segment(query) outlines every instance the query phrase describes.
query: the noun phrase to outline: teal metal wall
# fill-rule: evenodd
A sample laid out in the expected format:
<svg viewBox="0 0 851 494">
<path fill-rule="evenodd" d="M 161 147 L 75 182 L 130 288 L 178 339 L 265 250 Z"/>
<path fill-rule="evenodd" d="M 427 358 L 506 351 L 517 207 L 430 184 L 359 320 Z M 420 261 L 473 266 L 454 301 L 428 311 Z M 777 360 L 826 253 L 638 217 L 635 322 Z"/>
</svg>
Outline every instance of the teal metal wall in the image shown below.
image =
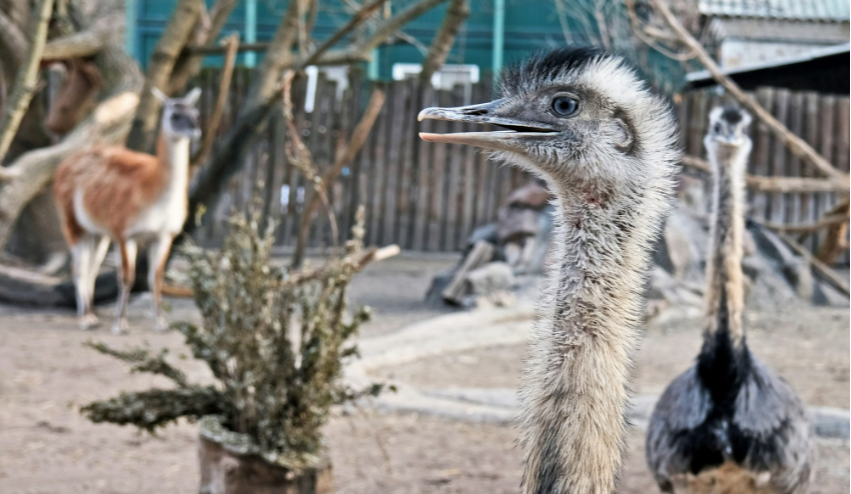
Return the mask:
<svg viewBox="0 0 851 494">
<path fill-rule="evenodd" d="M 494 60 L 494 31 L 496 8 L 500 3 L 504 4 L 504 39 L 502 60 L 506 63 L 522 58 L 531 52 L 564 44 L 564 37 L 552 0 L 471 0 L 471 14 L 461 30 L 448 59 L 448 63 L 477 64 L 484 75 L 492 71 Z M 134 55 L 143 65 L 147 64 L 154 47 L 162 32 L 175 4 L 175 0 L 126 0 L 129 9 L 128 20 L 136 22 L 136 28 L 129 33 L 135 38 L 129 41 L 128 46 L 135 46 Z M 413 45 L 405 43 L 385 45 L 378 49 L 377 76 L 382 79 L 390 79 L 393 63 L 421 63 L 423 54 Z M 261 42 L 271 39 L 287 4 L 287 0 L 256 0 L 256 41 Z M 351 14 L 340 0 L 323 0 L 314 33 L 317 40 L 327 37 L 348 20 Z M 429 45 L 445 14 L 446 6 L 443 5 L 407 25 L 403 30 L 426 46 Z M 242 41 L 246 41 L 246 17 L 248 0 L 240 0 L 222 33 L 240 31 Z M 393 12 L 399 11 L 415 0 L 391 0 Z M 207 57 L 206 65 L 217 65 L 221 63 L 221 57 Z M 244 53 L 239 60 L 242 65 L 249 61 Z M 205 0 L 209 6 L 215 0 Z"/>
</svg>

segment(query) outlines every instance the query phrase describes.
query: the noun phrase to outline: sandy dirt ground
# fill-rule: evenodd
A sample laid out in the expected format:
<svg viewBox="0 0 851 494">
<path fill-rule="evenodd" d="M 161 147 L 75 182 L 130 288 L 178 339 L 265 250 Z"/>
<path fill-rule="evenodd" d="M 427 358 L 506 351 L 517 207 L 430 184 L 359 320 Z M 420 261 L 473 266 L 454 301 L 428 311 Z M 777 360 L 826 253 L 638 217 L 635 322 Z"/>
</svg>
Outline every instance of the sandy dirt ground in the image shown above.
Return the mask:
<svg viewBox="0 0 851 494">
<path fill-rule="evenodd" d="M 88 333 L 77 330 L 73 314 L 66 310 L 34 310 L 0 305 L 0 493 L 129 493 L 149 494 L 198 492 L 196 427 L 184 421 L 153 436 L 125 427 L 91 424 L 79 415 L 76 408 L 89 401 L 114 395 L 121 391 L 168 385 L 160 378 L 128 373 L 126 365 L 81 346 L 90 338 L 118 346 L 147 344 L 154 348 L 166 347 L 192 380 L 205 381 L 211 377 L 204 366 L 187 358 L 180 334 L 154 334 L 144 296 L 132 302 L 130 336 L 113 336 L 105 329 Z M 514 444 L 517 431 L 506 426 L 460 422 L 414 414 L 340 409 L 327 428 L 329 450 L 333 460 L 337 493 L 518 493 L 520 455 Z M 792 314 L 758 314 L 750 324 L 752 341 L 764 360 L 786 376 L 809 404 L 848 408 L 848 311 L 826 310 Z M 374 306 L 377 318 L 362 328 L 364 337 L 382 334 L 446 311 L 426 307 L 421 301 L 431 276 L 452 262 L 446 258 L 415 259 L 403 256 L 369 268 L 353 285 L 353 300 Z M 501 347 L 439 357 L 385 370 L 392 375 L 424 387 L 465 386 L 516 387 L 524 351 L 522 347 Z M 687 366 L 698 347 L 694 327 L 651 327 L 637 361 L 636 391 L 657 394 L 674 374 Z M 818 470 L 819 480 L 813 494 L 849 493 L 849 457 L 847 440 L 820 440 Z M 644 466 L 642 433 L 636 431 L 629 437 L 629 450 L 619 492 L 633 494 L 657 492 Z M 198 319 L 190 301 L 173 299 L 170 320 Z M 111 308 L 105 307 L 99 310 L 108 321 Z"/>
</svg>

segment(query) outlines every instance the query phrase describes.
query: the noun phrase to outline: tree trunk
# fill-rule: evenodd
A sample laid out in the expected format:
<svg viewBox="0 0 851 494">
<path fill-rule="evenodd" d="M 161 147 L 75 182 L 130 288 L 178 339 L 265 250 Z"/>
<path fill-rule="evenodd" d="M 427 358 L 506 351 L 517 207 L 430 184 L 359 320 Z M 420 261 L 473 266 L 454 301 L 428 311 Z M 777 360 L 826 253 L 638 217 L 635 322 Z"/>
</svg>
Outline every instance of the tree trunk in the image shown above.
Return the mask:
<svg viewBox="0 0 851 494">
<path fill-rule="evenodd" d="M 423 64 L 422 70 L 420 74 L 421 85 L 429 82 L 433 74 L 442 67 L 453 45 L 458 31 L 461 25 L 469 15 L 469 5 L 468 0 L 452 0 L 447 10 L 446 16 L 429 49 L 428 54 Z"/>
<path fill-rule="evenodd" d="M 217 0 L 209 12 L 209 16 L 200 16 L 198 21 L 199 25 L 204 17 L 208 17 L 208 25 L 203 28 L 201 33 L 191 43 L 212 44 L 220 34 L 229 16 L 237 5 L 237 0 Z M 180 55 L 175 65 L 170 78 L 168 94 L 176 94 L 184 88 L 191 77 L 198 73 L 203 60 L 203 56 L 190 54 L 185 49 Z"/>
<path fill-rule="evenodd" d="M 221 444 L 203 436 L 199 438 L 199 454 L 201 477 L 201 484 L 199 492 L 206 494 L 331 494 L 333 490 L 333 475 L 330 461 L 325 457 L 316 467 L 309 467 L 297 474 L 291 470 L 268 462 L 259 456 L 238 454 L 225 448 Z"/>
<path fill-rule="evenodd" d="M 15 135 L 32 98 L 37 89 L 38 74 L 43 50 L 46 43 L 48 24 L 52 14 L 53 6 L 53 0 L 41 0 L 35 10 L 35 15 L 30 30 L 32 34 L 32 40 L 22 65 L 18 70 L 14 88 L 9 102 L 3 110 L 2 119 L 0 123 L 0 161 L 2 161 Z"/>
</svg>

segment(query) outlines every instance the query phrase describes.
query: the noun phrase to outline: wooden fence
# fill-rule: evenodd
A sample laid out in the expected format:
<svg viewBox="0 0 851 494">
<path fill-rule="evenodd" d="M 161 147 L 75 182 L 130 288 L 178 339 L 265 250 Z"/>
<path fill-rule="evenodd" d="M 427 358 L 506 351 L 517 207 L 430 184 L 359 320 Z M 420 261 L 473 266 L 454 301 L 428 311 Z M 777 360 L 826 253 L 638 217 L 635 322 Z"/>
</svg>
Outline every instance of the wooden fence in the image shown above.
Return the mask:
<svg viewBox="0 0 851 494">
<path fill-rule="evenodd" d="M 388 83 L 356 80 L 340 96 L 335 82 L 318 78 L 313 112 L 306 113 L 302 104 L 295 105 L 296 124 L 320 171 L 328 169 L 362 114 L 373 86 L 385 90 L 387 99 L 365 146 L 334 185 L 329 198 L 342 234 L 349 231 L 358 204 L 366 206 L 367 243 L 377 245 L 396 243 L 405 249 L 428 251 L 452 251 L 460 248 L 474 228 L 496 220 L 497 210 L 512 189 L 520 186 L 529 178 L 518 170 L 491 162 L 484 153 L 466 146 L 426 143 L 418 140 L 416 132 L 460 132 L 474 129 L 469 124 L 428 120 L 418 123 L 415 116 L 423 106 L 455 106 L 486 101 L 492 96 L 489 84 L 476 84 L 467 95 L 461 87 L 447 92 L 424 88 L 421 103 L 417 104 L 418 83 L 413 80 Z M 217 245 L 225 233 L 226 218 L 232 208 L 246 205 L 256 184 L 262 181 L 261 194 L 267 205 L 266 213 L 278 221 L 277 246 L 293 247 L 302 208 L 312 191 L 299 172 L 286 161 L 283 119 L 278 114 L 239 174 L 234 177 L 214 210 L 207 212 L 195 236 L 204 245 Z M 794 132 L 803 137 L 839 169 L 849 172 L 849 98 L 767 88 L 756 91 L 757 99 Z M 749 193 L 750 215 L 777 223 L 806 223 L 816 219 L 836 203 L 835 193 Z M 752 125 L 754 148 L 748 171 L 757 176 L 817 176 L 777 141 L 761 123 Z M 681 142 L 687 154 L 705 156 L 702 143 L 711 108 L 725 100 L 710 90 L 686 94 L 678 107 L 678 117 L 682 125 Z M 224 133 L 250 82 L 250 71 L 237 71 L 222 127 Z M 333 244 L 328 216 L 320 212 L 311 232 L 309 247 L 327 247 Z M 203 117 L 211 111 L 219 75 L 217 71 L 206 71 L 195 82 L 205 89 L 201 108 Z M 302 85 L 294 88 L 294 96 L 301 102 L 307 89 Z M 807 245 L 814 250 L 818 239 L 810 238 Z"/>
</svg>

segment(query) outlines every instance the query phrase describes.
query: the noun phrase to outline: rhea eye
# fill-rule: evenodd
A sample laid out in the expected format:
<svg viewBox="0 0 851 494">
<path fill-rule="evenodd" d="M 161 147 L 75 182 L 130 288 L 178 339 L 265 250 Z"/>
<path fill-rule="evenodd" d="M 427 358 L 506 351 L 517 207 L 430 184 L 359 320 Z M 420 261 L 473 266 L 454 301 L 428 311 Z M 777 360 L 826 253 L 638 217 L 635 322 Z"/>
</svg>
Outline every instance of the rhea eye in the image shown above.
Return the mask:
<svg viewBox="0 0 851 494">
<path fill-rule="evenodd" d="M 720 134 L 722 131 L 722 127 L 719 122 L 714 126 L 714 131 L 716 134 Z"/>
<path fill-rule="evenodd" d="M 552 105 L 554 111 L 558 116 L 565 117 L 571 116 L 577 112 L 579 107 L 579 103 L 577 99 L 567 96 L 559 96 L 554 99 Z"/>
</svg>

